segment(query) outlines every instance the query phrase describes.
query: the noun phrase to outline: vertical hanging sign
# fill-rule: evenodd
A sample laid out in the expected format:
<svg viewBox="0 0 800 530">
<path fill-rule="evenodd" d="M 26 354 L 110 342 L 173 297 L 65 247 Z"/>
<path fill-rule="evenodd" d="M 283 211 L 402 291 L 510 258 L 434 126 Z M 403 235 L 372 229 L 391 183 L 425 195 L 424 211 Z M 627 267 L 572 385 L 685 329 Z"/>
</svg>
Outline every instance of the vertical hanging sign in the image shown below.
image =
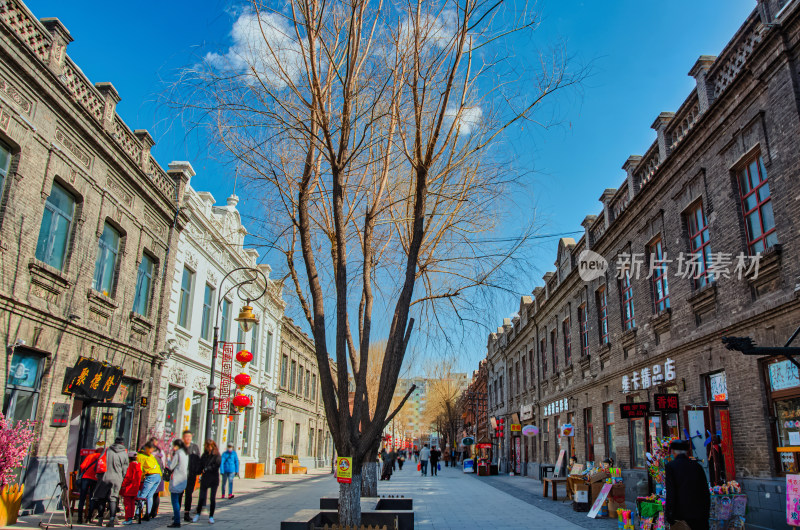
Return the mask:
<svg viewBox="0 0 800 530">
<path fill-rule="evenodd" d="M 221 371 L 220 388 L 219 386 L 218 411 L 219 414 L 228 414 L 230 410 L 230 401 L 232 373 L 232 368 L 234 353 L 234 343 L 228 342 L 221 342 L 222 346 Z"/>
<path fill-rule="evenodd" d="M 722 448 L 724 457 L 726 480 L 730 481 L 735 480 L 735 467 L 732 436 L 730 425 L 730 415 L 728 410 L 723 409 L 719 411 L 720 413 L 720 424 L 722 439 Z"/>
</svg>

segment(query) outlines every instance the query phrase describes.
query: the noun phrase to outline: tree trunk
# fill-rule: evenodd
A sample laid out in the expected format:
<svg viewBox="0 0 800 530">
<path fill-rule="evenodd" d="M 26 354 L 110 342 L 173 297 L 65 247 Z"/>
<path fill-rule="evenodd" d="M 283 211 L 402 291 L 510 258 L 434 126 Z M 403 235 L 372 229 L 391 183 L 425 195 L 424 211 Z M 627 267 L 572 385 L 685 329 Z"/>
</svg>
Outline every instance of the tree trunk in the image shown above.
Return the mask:
<svg viewBox="0 0 800 530">
<path fill-rule="evenodd" d="M 379 465 L 373 457 L 371 460 L 367 460 L 362 466 L 361 490 L 360 497 L 378 497 L 377 484 L 377 478 L 379 471 Z"/>
<path fill-rule="evenodd" d="M 351 483 L 340 483 L 339 500 L 339 508 L 338 512 L 339 518 L 339 525 L 358 527 L 361 523 L 361 498 L 362 476 L 361 468 L 354 468 Z M 354 471 L 358 469 L 357 473 Z"/>
</svg>

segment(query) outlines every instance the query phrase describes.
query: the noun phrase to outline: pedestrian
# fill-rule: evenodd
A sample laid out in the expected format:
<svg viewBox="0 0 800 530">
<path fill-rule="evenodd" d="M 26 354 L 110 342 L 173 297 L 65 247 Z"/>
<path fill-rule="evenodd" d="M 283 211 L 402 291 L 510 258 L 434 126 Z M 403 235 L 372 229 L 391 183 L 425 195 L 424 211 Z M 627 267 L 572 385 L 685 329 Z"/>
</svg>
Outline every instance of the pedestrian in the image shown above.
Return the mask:
<svg viewBox="0 0 800 530">
<path fill-rule="evenodd" d="M 220 480 L 220 474 L 221 456 L 216 444 L 213 440 L 209 439 L 204 443 L 204 451 L 200 459 L 200 467 L 201 471 L 200 486 L 196 515 L 193 517 L 192 522 L 198 522 L 209 491 L 210 489 L 209 514 L 209 523 L 214 524 L 214 517 L 217 490 Z"/>
<path fill-rule="evenodd" d="M 85 457 L 79 468 L 81 472 L 80 487 L 80 493 L 78 507 L 78 524 L 82 524 L 83 520 L 85 501 L 88 496 L 89 500 L 90 521 L 93 508 L 92 495 L 97 483 L 97 474 L 105 448 L 105 442 L 101 440 L 96 443 L 96 450 Z"/>
<path fill-rule="evenodd" d="M 441 457 L 441 453 L 435 445 L 431 450 L 430 453 L 431 476 L 438 476 L 438 469 L 439 461 Z"/>
<path fill-rule="evenodd" d="M 671 442 L 669 447 L 674 459 L 665 465 L 665 484 L 666 492 L 665 515 L 671 529 L 709 530 L 710 502 L 710 493 L 704 470 L 698 462 L 688 457 L 689 441 L 676 440 Z"/>
<path fill-rule="evenodd" d="M 234 444 L 230 443 L 227 446 L 227 451 L 221 455 L 221 461 L 220 470 L 222 481 L 221 494 L 221 498 L 225 499 L 225 494 L 226 482 L 230 491 L 228 497 L 230 499 L 234 498 L 233 491 L 233 483 L 234 477 L 239 477 L 239 460 L 238 455 L 234 448 Z"/>
<path fill-rule="evenodd" d="M 107 505 L 109 510 L 109 520 L 106 527 L 115 527 L 120 487 L 127 471 L 128 463 L 128 456 L 123 437 L 117 437 L 106 453 L 106 472 L 97 475 L 98 480 L 93 496 L 92 502 L 98 510 L 98 525 L 102 527 L 103 516 Z"/>
<path fill-rule="evenodd" d="M 428 461 L 431 455 L 431 451 L 426 443 L 423 448 L 419 453 L 419 461 L 421 468 L 421 472 L 422 476 L 427 476 L 427 469 Z"/>
<path fill-rule="evenodd" d="M 127 525 L 132 524 L 135 514 L 135 500 L 141 487 L 143 475 L 141 470 L 141 466 L 137 460 L 137 452 L 130 452 L 127 454 L 129 462 L 128 467 L 120 488 L 120 497 L 122 495 L 125 512 L 125 519 L 122 524 Z"/>
<path fill-rule="evenodd" d="M 160 503 L 160 494 L 164 491 L 165 485 L 162 473 L 162 479 L 153 494 L 153 506 L 150 512 L 150 518 L 153 519 L 157 516 L 158 510 Z M 165 455 L 160 446 L 159 440 L 155 437 L 152 437 L 148 440 L 153 443 L 155 447 L 153 455 L 158 462 L 161 469 L 165 469 Z"/>
<path fill-rule="evenodd" d="M 171 528 L 179 528 L 181 525 L 180 517 L 181 509 L 181 501 L 182 495 L 187 486 L 188 478 L 189 456 L 182 440 L 175 439 L 172 444 L 173 455 L 168 465 L 169 473 L 169 489 L 173 513 L 173 522 L 166 527 Z"/>
<path fill-rule="evenodd" d="M 162 479 L 162 471 L 153 453 L 155 446 L 152 442 L 148 441 L 142 448 L 137 456 L 137 461 L 141 466 L 143 477 L 142 485 L 137 496 L 147 500 L 146 507 L 146 511 L 141 519 L 144 521 L 149 521 L 151 512 L 153 507 L 153 495 Z"/>
<path fill-rule="evenodd" d="M 399 470 L 402 470 L 403 466 L 406 456 L 406 451 L 401 449 L 398 453 L 397 461 Z"/>
<path fill-rule="evenodd" d="M 384 451 L 382 452 L 383 466 L 380 480 L 390 480 L 391 476 L 393 472 L 393 467 L 395 459 L 395 453 L 391 450 L 388 452 Z"/>
<path fill-rule="evenodd" d="M 184 501 L 184 521 L 191 522 L 191 518 L 190 514 L 192 503 L 192 495 L 197 481 L 197 477 L 200 473 L 200 450 L 198 445 L 193 442 L 193 433 L 188 429 L 183 431 L 182 436 L 182 440 L 189 458 L 187 480 L 187 485 L 183 493 Z"/>
<path fill-rule="evenodd" d="M 449 448 L 450 447 L 446 448 L 443 454 L 443 459 L 445 463 L 445 467 L 449 467 L 449 466 L 451 459 L 451 452 Z"/>
</svg>

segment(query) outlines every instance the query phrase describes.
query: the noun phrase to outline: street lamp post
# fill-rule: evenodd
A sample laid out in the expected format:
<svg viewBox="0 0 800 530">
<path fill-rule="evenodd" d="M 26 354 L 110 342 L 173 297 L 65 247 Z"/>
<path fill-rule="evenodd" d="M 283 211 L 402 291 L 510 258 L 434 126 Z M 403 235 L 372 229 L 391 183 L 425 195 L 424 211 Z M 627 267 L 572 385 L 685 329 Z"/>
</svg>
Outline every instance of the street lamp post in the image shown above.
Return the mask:
<svg viewBox="0 0 800 530">
<path fill-rule="evenodd" d="M 208 402 L 205 430 L 205 440 L 211 439 L 211 433 L 214 405 L 216 359 L 218 351 L 219 339 L 219 317 L 221 303 L 230 292 L 237 288 L 238 298 L 246 302 L 236 319 L 243 332 L 247 333 L 252 328 L 253 324 L 258 323 L 258 319 L 253 313 L 250 303 L 263 297 L 267 289 L 267 279 L 262 271 L 254 267 L 239 267 L 232 270 L 225 275 L 220 283 L 220 287 L 215 312 L 215 323 L 213 337 L 213 347 L 207 398 Z M 241 295 L 241 288 L 255 283 L 259 275 L 264 281 L 264 289 L 256 298 Z M 223 295 L 222 288 L 226 279 L 237 271 L 245 271 L 256 276 L 234 283 Z"/>
</svg>

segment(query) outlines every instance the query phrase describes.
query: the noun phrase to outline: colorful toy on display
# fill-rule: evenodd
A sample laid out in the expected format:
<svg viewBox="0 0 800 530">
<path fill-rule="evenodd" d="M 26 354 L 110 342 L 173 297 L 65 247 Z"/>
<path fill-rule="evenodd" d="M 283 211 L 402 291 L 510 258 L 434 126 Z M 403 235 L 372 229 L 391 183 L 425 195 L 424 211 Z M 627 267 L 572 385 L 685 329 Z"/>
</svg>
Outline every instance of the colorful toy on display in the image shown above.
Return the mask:
<svg viewBox="0 0 800 530">
<path fill-rule="evenodd" d="M 631 510 L 619 509 L 617 510 L 618 518 L 618 530 L 634 530 L 633 519 Z"/>
<path fill-rule="evenodd" d="M 714 486 L 709 488 L 712 495 L 724 495 L 741 494 L 742 492 L 741 487 L 737 481 L 730 481 L 722 485 Z"/>
<path fill-rule="evenodd" d="M 662 490 L 665 482 L 665 465 L 672 459 L 669 447 L 672 442 L 678 439 L 677 437 L 671 437 L 667 438 L 657 438 L 657 445 L 653 453 L 646 453 L 648 464 L 648 472 L 656 484 L 661 486 Z"/>
</svg>

